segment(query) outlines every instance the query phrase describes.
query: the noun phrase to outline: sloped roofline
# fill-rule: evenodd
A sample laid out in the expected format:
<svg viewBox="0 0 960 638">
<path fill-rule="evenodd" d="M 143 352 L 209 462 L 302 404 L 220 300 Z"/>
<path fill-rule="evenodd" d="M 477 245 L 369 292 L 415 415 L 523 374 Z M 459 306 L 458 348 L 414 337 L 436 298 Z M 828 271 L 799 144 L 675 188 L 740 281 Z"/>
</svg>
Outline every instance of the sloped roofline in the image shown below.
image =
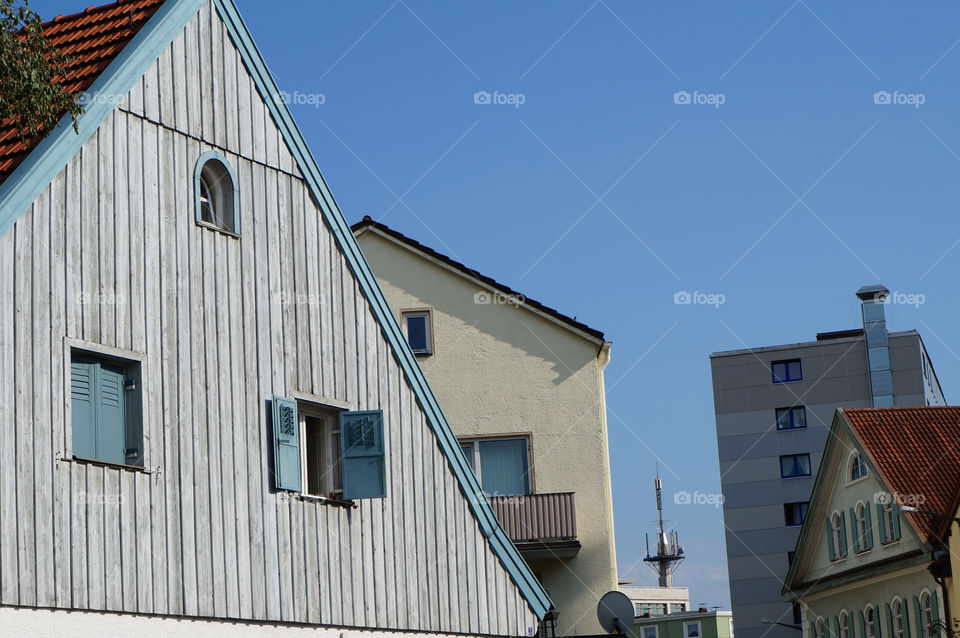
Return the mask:
<svg viewBox="0 0 960 638">
<path fill-rule="evenodd" d="M 874 457 L 846 416 L 844 408 L 836 408 L 811 494 L 811 500 L 795 547 L 796 553 L 785 577 L 781 594 L 786 595 L 795 594 L 793 590 L 798 568 L 806 554 L 817 547 L 808 543 L 808 537 L 814 533 L 810 528 L 815 524 L 822 527 L 822 521 L 813 522 L 816 517 L 811 516 L 820 506 L 821 500 L 828 497 L 823 492 L 823 484 L 827 475 L 826 468 L 834 452 L 834 448 L 837 444 L 837 435 L 840 427 L 845 427 L 857 451 L 864 457 L 870 473 L 877 477 L 882 486 L 891 494 L 895 493 L 887 477 L 880 470 Z M 903 519 L 907 520 L 915 535 L 926 550 L 933 550 L 928 541 L 928 535 L 922 532 L 918 523 L 912 514 L 901 512 Z"/>
<path fill-rule="evenodd" d="M 504 296 L 520 307 L 523 307 L 551 321 L 600 346 L 606 343 L 604 333 L 592 328 L 577 320 L 526 296 L 495 280 L 417 241 L 382 223 L 365 216 L 362 220 L 351 227 L 354 234 L 358 237 L 367 232 L 371 232 L 415 253 L 428 260 L 438 264 L 475 283 L 479 286 L 487 288 Z"/>
<path fill-rule="evenodd" d="M 466 498 L 483 534 L 534 614 L 541 620 L 554 605 L 500 525 L 464 456 L 454 434 L 404 337 L 351 231 L 328 188 L 312 155 L 259 51 L 232 0 L 208 0 L 213 2 L 274 120 L 297 163 L 309 188 L 386 337 Z M 87 93 L 98 98 L 87 101 L 89 106 L 78 122 L 79 131 L 75 135 L 67 115 L 62 119 L 57 129 L 37 145 L 0 187 L 0 236 L 4 235 L 95 132 L 117 105 L 201 8 L 207 0 L 167 0 L 94 82 Z"/>
</svg>

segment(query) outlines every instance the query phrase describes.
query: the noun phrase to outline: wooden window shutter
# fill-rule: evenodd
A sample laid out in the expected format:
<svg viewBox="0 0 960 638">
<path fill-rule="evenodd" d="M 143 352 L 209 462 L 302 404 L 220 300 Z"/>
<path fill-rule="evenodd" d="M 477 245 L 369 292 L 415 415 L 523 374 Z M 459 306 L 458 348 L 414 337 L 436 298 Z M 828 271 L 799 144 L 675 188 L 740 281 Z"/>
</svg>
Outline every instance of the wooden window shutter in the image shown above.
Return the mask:
<svg viewBox="0 0 960 638">
<path fill-rule="evenodd" d="M 892 516 L 893 518 L 894 537 L 893 540 L 899 540 L 901 537 L 899 507 L 894 507 Z M 904 603 L 904 607 L 907 607 L 906 603 Z"/>
<path fill-rule="evenodd" d="M 826 522 L 828 553 L 830 560 L 833 561 L 837 559 L 835 548 L 835 532 L 832 523 L 831 518 L 827 518 Z"/>
<path fill-rule="evenodd" d="M 930 602 L 933 621 L 933 627 L 930 633 L 938 636 L 942 634 L 940 626 L 940 611 L 937 591 L 934 589 L 930 595 Z"/>
<path fill-rule="evenodd" d="M 841 549 L 840 553 L 841 557 L 846 556 L 847 554 L 847 540 L 845 520 L 845 514 L 842 512 L 840 512 L 840 522 L 841 532 L 840 536 L 841 544 Z"/>
<path fill-rule="evenodd" d="M 871 509 L 868 504 L 864 504 L 865 529 L 865 549 L 872 549 L 874 545 Z M 882 521 L 882 517 L 878 520 Z"/>
<path fill-rule="evenodd" d="M 348 500 L 366 498 L 386 498 L 383 411 L 367 411 L 342 412 L 339 417 L 340 423 L 342 455 L 343 499 Z"/>
<path fill-rule="evenodd" d="M 96 458 L 96 398 L 97 393 L 96 384 L 96 364 L 73 361 L 71 365 L 71 386 L 72 436 L 73 454 L 78 457 L 89 458 Z"/>
<path fill-rule="evenodd" d="M 881 502 L 876 504 L 877 515 L 877 519 L 881 543 L 886 543 L 891 540 L 887 538 L 886 519 L 884 510 L 884 506 Z"/>
<path fill-rule="evenodd" d="M 910 624 L 909 605 L 909 596 L 904 596 L 902 600 L 901 608 L 903 616 L 904 638 L 910 638 L 911 636 Z"/>
<path fill-rule="evenodd" d="M 925 636 L 923 614 L 919 598 L 915 596 L 913 597 L 915 616 L 916 616 L 917 638 L 924 638 Z"/>
<path fill-rule="evenodd" d="M 274 440 L 274 462 L 275 484 L 276 489 L 300 492 L 301 488 L 301 481 L 298 415 L 296 400 L 275 395 L 272 400 L 272 425 Z"/>
<path fill-rule="evenodd" d="M 125 375 L 122 369 L 112 366 L 102 364 L 98 366 L 98 391 L 96 441 L 96 459 L 121 464 L 126 462 L 125 447 L 126 442 L 125 421 L 125 399 L 124 395 Z"/>
<path fill-rule="evenodd" d="M 851 515 L 851 536 L 853 544 L 853 550 L 855 553 L 861 550 L 859 542 L 859 522 L 854 509 L 850 507 L 849 512 Z"/>
<path fill-rule="evenodd" d="M 859 635 L 863 638 L 867 638 L 866 629 L 865 616 L 863 610 L 859 610 L 858 616 L 859 620 Z"/>
<path fill-rule="evenodd" d="M 887 618 L 888 634 L 889 638 L 895 638 L 895 634 L 893 614 L 891 606 L 889 603 L 885 603 L 886 617 Z"/>
</svg>

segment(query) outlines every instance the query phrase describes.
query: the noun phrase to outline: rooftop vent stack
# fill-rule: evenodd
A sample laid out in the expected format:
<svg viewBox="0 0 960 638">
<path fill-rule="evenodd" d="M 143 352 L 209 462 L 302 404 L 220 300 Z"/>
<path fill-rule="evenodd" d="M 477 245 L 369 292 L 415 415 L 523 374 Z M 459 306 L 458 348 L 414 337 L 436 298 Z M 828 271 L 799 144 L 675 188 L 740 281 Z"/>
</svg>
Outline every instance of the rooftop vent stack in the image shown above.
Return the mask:
<svg viewBox="0 0 960 638">
<path fill-rule="evenodd" d="M 886 299 L 891 292 L 881 284 L 861 287 L 856 294 L 862 302 L 862 310 L 863 324 L 866 343 L 870 385 L 873 407 L 890 407 L 894 405 L 893 387 L 884 307 Z"/>
</svg>

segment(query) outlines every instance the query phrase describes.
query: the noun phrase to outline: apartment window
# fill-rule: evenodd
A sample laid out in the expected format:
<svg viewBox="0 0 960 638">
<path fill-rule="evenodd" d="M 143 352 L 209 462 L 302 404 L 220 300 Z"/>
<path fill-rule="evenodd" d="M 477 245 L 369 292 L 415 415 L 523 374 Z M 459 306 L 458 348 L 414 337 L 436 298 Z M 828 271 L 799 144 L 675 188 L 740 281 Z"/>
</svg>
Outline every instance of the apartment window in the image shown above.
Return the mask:
<svg viewBox="0 0 960 638">
<path fill-rule="evenodd" d="M 863 502 L 857 503 L 853 510 L 854 518 L 854 548 L 856 552 L 862 552 L 871 549 L 873 545 L 872 532 L 872 526 L 870 520 L 870 510 Z"/>
<path fill-rule="evenodd" d="M 682 603 L 672 603 L 670 606 L 670 613 L 681 613 L 686 611 L 686 604 L 681 602 Z"/>
<path fill-rule="evenodd" d="M 872 605 L 868 605 L 864 611 L 865 633 L 865 638 L 877 638 L 877 624 L 876 611 Z"/>
<path fill-rule="evenodd" d="M 657 625 L 647 626 L 643 628 L 643 638 L 658 638 Z"/>
<path fill-rule="evenodd" d="M 849 618 L 848 614 L 845 610 L 840 612 L 838 619 L 839 629 L 839 638 L 850 638 L 849 625 Z"/>
<path fill-rule="evenodd" d="M 859 453 L 854 453 L 850 460 L 848 476 L 848 481 L 851 482 L 858 480 L 867 476 L 868 472 L 866 464 Z"/>
<path fill-rule="evenodd" d="M 795 551 L 789 551 L 787 555 L 788 561 L 788 567 L 791 566 L 793 561 L 795 557 Z"/>
<path fill-rule="evenodd" d="M 194 178 L 195 188 L 195 217 L 196 223 L 231 234 L 239 234 L 240 230 L 238 209 L 239 197 L 237 182 L 229 163 L 223 155 L 213 150 L 201 155 L 196 165 Z"/>
<path fill-rule="evenodd" d="M 815 628 L 815 638 L 825 638 L 824 633 L 824 618 L 820 617 L 816 619 Z"/>
<path fill-rule="evenodd" d="M 784 503 L 785 524 L 789 527 L 802 525 L 809 503 L 807 502 Z"/>
<path fill-rule="evenodd" d="M 700 638 L 701 634 L 701 629 L 700 622 L 685 622 L 684 625 L 684 638 Z"/>
<path fill-rule="evenodd" d="M 800 406 L 795 407 L 781 408 L 776 409 L 777 430 L 787 430 L 807 428 L 805 411 L 805 407 Z"/>
<path fill-rule="evenodd" d="M 801 611 L 801 607 L 798 602 L 794 602 L 792 606 L 792 610 L 793 622 L 794 625 L 801 625 L 802 621 Z"/>
<path fill-rule="evenodd" d="M 893 638 L 905 638 L 905 625 L 903 605 L 901 599 L 897 598 L 892 601 L 891 607 L 891 611 L 893 622 Z"/>
<path fill-rule="evenodd" d="M 808 476 L 811 474 L 811 469 L 810 456 L 807 452 L 803 454 L 785 455 L 780 457 L 781 474 L 782 478 L 790 478 Z"/>
<path fill-rule="evenodd" d="M 302 460 L 304 493 L 311 496 L 341 500 L 343 496 L 340 430 L 338 416 L 332 412 L 328 412 L 301 403 L 298 407 L 302 444 L 301 448 Z"/>
<path fill-rule="evenodd" d="M 529 494 L 531 490 L 529 448 L 529 438 L 525 437 L 494 437 L 460 441 L 461 447 L 472 469 L 479 480 L 485 493 L 489 496 Z"/>
<path fill-rule="evenodd" d="M 73 457 L 116 464 L 143 466 L 143 461 L 142 413 L 140 395 L 140 363 L 111 357 L 105 357 L 74 351 L 71 358 L 71 409 Z"/>
<path fill-rule="evenodd" d="M 893 504 L 891 495 L 886 495 L 886 499 L 877 506 L 880 517 L 880 525 L 881 543 L 887 543 L 895 541 L 900 538 L 899 524 L 896 511 Z"/>
<path fill-rule="evenodd" d="M 403 326 L 409 344 L 413 352 L 418 355 L 429 355 L 433 353 L 433 339 L 432 314 L 430 310 L 402 311 Z"/>
<path fill-rule="evenodd" d="M 773 383 L 779 383 L 792 382 L 802 380 L 801 362 L 798 358 L 792 360 L 776 361 L 771 364 Z"/>
</svg>

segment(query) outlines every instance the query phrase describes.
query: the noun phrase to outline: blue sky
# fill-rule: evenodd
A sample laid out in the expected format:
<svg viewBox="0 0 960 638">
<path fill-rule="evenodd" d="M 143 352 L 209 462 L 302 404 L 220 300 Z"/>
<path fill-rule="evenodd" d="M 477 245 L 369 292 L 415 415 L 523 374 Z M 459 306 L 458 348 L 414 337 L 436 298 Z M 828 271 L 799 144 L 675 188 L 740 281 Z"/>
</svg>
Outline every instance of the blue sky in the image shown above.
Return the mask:
<svg viewBox="0 0 960 638">
<path fill-rule="evenodd" d="M 691 587 L 692 603 L 729 606 L 721 511 L 711 506 L 674 506 L 674 491 L 720 492 L 708 355 L 713 351 L 813 339 L 815 332 L 858 327 L 857 287 L 878 282 L 924 302 L 889 306 L 890 328 L 920 330 L 949 401 L 954 400 L 960 368 L 956 274 L 960 265 L 960 129 L 959 124 L 960 10 L 955 3 L 782 1 L 637 3 L 614 0 L 512 3 L 392 0 L 346 3 L 236 0 L 280 87 L 301 99 L 293 111 L 348 222 L 371 216 L 605 332 L 614 344 L 607 380 L 617 548 L 621 577 L 656 583 L 643 562 L 645 532 L 654 530 L 653 463 L 661 462 L 667 518 L 676 523 L 688 557 L 675 581 Z M 42 17 L 82 10 L 91 0 L 33 0 Z M 723 296 L 720 305 L 674 304 L 680 290 Z M 475 104 L 480 91 L 497 94 L 502 103 Z"/>
</svg>

